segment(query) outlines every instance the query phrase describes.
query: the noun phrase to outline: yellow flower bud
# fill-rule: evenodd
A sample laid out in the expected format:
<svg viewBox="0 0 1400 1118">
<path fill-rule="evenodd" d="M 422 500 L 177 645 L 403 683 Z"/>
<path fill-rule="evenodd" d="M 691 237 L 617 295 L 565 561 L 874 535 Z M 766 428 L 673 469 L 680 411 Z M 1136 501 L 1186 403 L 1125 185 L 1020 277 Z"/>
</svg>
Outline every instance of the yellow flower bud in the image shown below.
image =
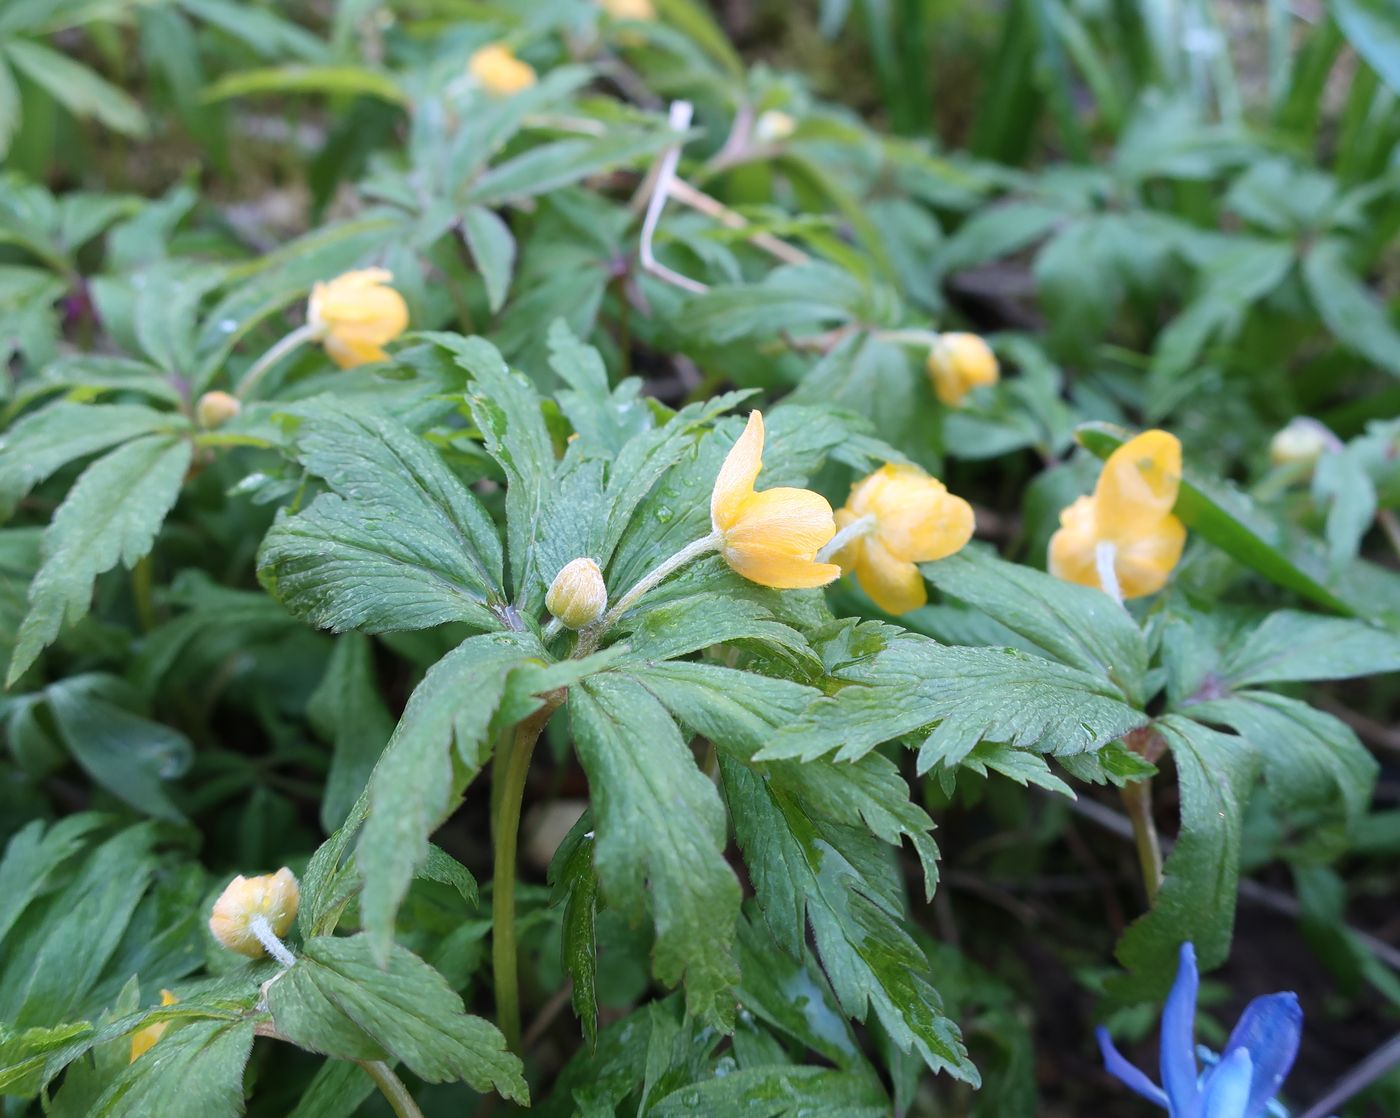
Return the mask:
<svg viewBox="0 0 1400 1118">
<path fill-rule="evenodd" d="M 1060 514 L 1060 528 L 1050 540 L 1049 569 L 1053 575 L 1078 584 L 1104 589 L 1108 565 L 1123 599 L 1143 596 L 1160 590 L 1181 558 L 1186 538 L 1186 527 L 1172 513 L 1181 483 L 1181 443 L 1169 433 L 1153 429 L 1125 443 L 1107 459 L 1093 495 L 1080 497 Z"/>
<path fill-rule="evenodd" d="M 240 875 L 233 879 L 215 902 L 209 922 L 210 931 L 222 945 L 234 951 L 252 958 L 261 958 L 265 953 L 264 945 L 253 929 L 254 921 L 262 919 L 275 937 L 281 937 L 288 931 L 297 913 L 299 902 L 299 887 L 295 876 L 284 866 L 274 874 L 246 878 Z"/>
<path fill-rule="evenodd" d="M 382 346 L 402 334 L 408 324 L 408 309 L 401 295 L 388 284 L 393 275 L 382 267 L 346 272 L 328 282 L 314 284 L 308 305 L 308 323 L 315 339 L 321 342 L 329 356 L 343 369 L 385 359 L 388 355 Z"/>
<path fill-rule="evenodd" d="M 210 391 L 202 395 L 196 403 L 196 418 L 201 427 L 208 429 L 217 428 L 238 415 L 241 409 L 240 401 L 229 393 L 221 391 Z"/>
<path fill-rule="evenodd" d="M 1297 417 L 1274 435 L 1270 443 L 1270 459 L 1275 466 L 1298 465 L 1312 465 L 1331 447 L 1337 444 L 1336 438 L 1328 428 L 1316 420 L 1306 417 Z"/>
<path fill-rule="evenodd" d="M 864 590 L 880 608 L 891 614 L 901 614 L 922 607 L 928 601 L 924 580 L 916 564 L 944 558 L 962 549 L 971 538 L 975 520 L 970 504 L 948 492 L 942 483 L 915 466 L 888 464 L 853 486 L 847 505 L 835 513 L 838 530 L 863 526 L 865 530 L 846 543 L 834 557 L 845 573 L 853 575 Z"/>
<path fill-rule="evenodd" d="M 129 1063 L 133 1062 L 151 1048 L 162 1036 L 169 1026 L 169 1022 L 161 1022 L 144 1027 L 131 1035 Z M 177 1003 L 177 998 L 170 990 L 161 990 L 161 1006 L 169 1006 Z"/>
<path fill-rule="evenodd" d="M 780 589 L 819 587 L 834 581 L 841 573 L 838 565 L 816 562 L 816 553 L 835 536 L 835 522 L 829 503 L 819 493 L 797 488 L 775 488 L 756 493 L 754 485 L 762 466 L 764 431 L 761 413 L 752 411 L 746 428 L 727 456 L 716 480 L 711 500 L 712 528 L 721 538 L 721 554 L 730 567 L 744 577 L 759 584 Z"/>
<path fill-rule="evenodd" d="M 471 77 L 489 94 L 496 97 L 512 95 L 536 84 L 537 78 L 535 70 L 527 63 L 517 58 L 511 48 L 502 42 L 481 47 L 468 60 L 468 70 Z"/>
<path fill-rule="evenodd" d="M 943 333 L 931 347 L 927 360 L 927 369 L 939 400 L 948 407 L 958 407 L 969 392 L 975 388 L 995 384 L 999 379 L 999 367 L 996 356 L 984 339 L 977 335 L 968 333 Z"/>
<path fill-rule="evenodd" d="M 601 7 L 612 18 L 618 20 L 648 21 L 656 19 L 656 10 L 651 0 L 600 0 Z"/>
<path fill-rule="evenodd" d="M 759 141 L 765 143 L 777 143 L 789 138 L 796 129 L 796 120 L 788 113 L 780 110 L 770 109 L 760 114 L 755 123 L 754 134 Z"/>
<path fill-rule="evenodd" d="M 590 558 L 577 558 L 565 565 L 555 577 L 547 593 L 546 605 L 550 613 L 568 628 L 575 630 L 584 628 L 599 618 L 607 608 L 608 596 L 602 572 L 597 562 Z"/>
</svg>

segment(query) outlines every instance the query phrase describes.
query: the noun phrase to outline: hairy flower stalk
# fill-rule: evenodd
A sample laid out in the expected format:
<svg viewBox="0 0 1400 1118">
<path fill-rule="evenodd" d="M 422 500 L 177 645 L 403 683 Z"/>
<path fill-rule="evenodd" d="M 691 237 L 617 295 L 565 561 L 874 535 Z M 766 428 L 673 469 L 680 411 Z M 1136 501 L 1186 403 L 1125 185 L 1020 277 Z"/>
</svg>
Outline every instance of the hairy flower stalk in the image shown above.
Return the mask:
<svg viewBox="0 0 1400 1118">
<path fill-rule="evenodd" d="M 295 957 L 281 939 L 291 927 L 299 907 L 299 888 L 296 878 L 285 866 L 278 873 L 247 878 L 241 875 L 234 878 L 215 901 L 208 924 L 211 932 L 222 946 L 254 959 L 269 954 L 286 968 L 295 963 Z"/>
</svg>

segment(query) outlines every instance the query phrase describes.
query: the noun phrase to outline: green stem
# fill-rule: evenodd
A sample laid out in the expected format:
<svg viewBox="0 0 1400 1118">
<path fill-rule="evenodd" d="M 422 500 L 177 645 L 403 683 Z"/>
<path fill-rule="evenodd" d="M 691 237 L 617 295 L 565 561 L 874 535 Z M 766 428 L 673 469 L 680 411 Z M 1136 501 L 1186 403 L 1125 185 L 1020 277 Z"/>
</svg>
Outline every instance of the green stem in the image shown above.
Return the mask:
<svg viewBox="0 0 1400 1118">
<path fill-rule="evenodd" d="M 549 696 L 541 709 L 517 725 L 509 754 L 501 771 L 501 785 L 496 805 L 494 835 L 494 866 L 492 888 L 492 955 L 498 1022 L 509 1048 L 518 1054 L 520 1049 L 520 1014 L 517 948 L 515 932 L 515 894 L 518 835 L 525 784 L 533 751 L 545 725 L 564 699 L 561 692 Z"/>
<path fill-rule="evenodd" d="M 423 1114 L 405 1085 L 387 1063 L 382 1061 L 359 1060 L 355 1062 L 369 1075 L 398 1118 L 423 1118 Z"/>
<path fill-rule="evenodd" d="M 1160 841 L 1152 815 L 1152 788 L 1150 779 L 1127 784 L 1121 788 L 1121 796 L 1131 823 L 1146 895 L 1149 906 L 1154 903 L 1162 881 L 1162 857 Z"/>
<path fill-rule="evenodd" d="M 153 600 L 153 561 L 149 553 L 140 559 L 131 571 L 131 582 L 138 620 L 143 632 L 149 633 L 156 627 L 156 618 Z"/>
<path fill-rule="evenodd" d="M 267 374 L 280 360 L 305 343 L 314 339 L 316 330 L 308 324 L 293 330 L 267 350 L 249 370 L 236 388 L 235 395 L 241 400 L 247 398 Z"/>
</svg>

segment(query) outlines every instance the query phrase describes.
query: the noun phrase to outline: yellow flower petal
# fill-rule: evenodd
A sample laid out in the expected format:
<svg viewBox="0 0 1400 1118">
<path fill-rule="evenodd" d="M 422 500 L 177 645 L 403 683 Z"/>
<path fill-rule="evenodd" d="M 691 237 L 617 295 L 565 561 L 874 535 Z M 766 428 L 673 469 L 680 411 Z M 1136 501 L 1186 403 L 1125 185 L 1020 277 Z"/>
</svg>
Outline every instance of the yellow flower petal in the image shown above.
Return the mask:
<svg viewBox="0 0 1400 1118">
<path fill-rule="evenodd" d="M 274 934 L 280 937 L 286 933 L 295 918 L 299 903 L 299 887 L 295 876 L 284 866 L 277 873 L 252 877 L 236 876 L 224 890 L 214 904 L 209 921 L 210 932 L 225 947 L 253 958 L 260 958 L 266 953 L 263 945 L 252 930 L 252 922 L 257 916 L 265 919 Z"/>
<path fill-rule="evenodd" d="M 324 340 L 323 346 L 327 354 L 342 370 L 385 360 L 390 356 L 381 346 L 353 339 L 339 337 L 332 335 Z"/>
<path fill-rule="evenodd" d="M 129 1062 L 133 1062 L 151 1048 L 162 1036 L 169 1026 L 170 1022 L 159 1022 L 139 1030 L 131 1035 Z M 170 990 L 162 990 L 161 1006 L 169 1006 L 177 1003 L 178 999 Z"/>
<path fill-rule="evenodd" d="M 866 594 L 885 612 L 895 615 L 906 613 L 927 604 L 927 591 L 922 575 L 914 563 L 898 559 L 876 538 L 867 538 L 859 541 L 862 545 L 854 576 Z"/>
<path fill-rule="evenodd" d="M 965 546 L 973 534 L 974 518 L 971 506 L 965 501 L 949 493 L 941 482 L 913 465 L 888 464 L 854 487 L 849 507 L 855 514 L 873 516 L 876 522 L 874 533 L 895 558 L 911 562 L 927 562 L 946 557 Z"/>
<path fill-rule="evenodd" d="M 1078 498 L 1060 513 L 1060 528 L 1051 536 L 1048 558 L 1048 571 L 1055 577 L 1081 585 L 1100 588 L 1095 563 L 1095 548 L 1098 541 L 1094 498 L 1086 495 Z"/>
<path fill-rule="evenodd" d="M 930 350 L 927 360 L 927 370 L 938 398 L 947 407 L 959 407 L 966 395 L 975 388 L 997 383 L 999 376 L 999 366 L 995 355 L 984 339 L 975 334 L 954 332 L 941 334 Z"/>
<path fill-rule="evenodd" d="M 731 568 L 743 577 L 758 584 L 778 589 L 814 588 L 824 586 L 840 577 L 841 568 L 835 564 L 817 563 L 810 556 L 802 557 L 784 549 L 752 544 L 740 549 L 722 548 L 722 556 Z"/>
<path fill-rule="evenodd" d="M 393 275 L 381 267 L 348 272 L 332 280 L 314 285 L 308 304 L 308 324 L 334 361 L 343 368 L 385 359 L 386 355 L 382 346 L 400 335 L 408 326 L 409 318 L 407 305 L 400 294 L 388 284 Z"/>
<path fill-rule="evenodd" d="M 1155 593 L 1163 587 L 1181 558 L 1187 535 L 1185 527 L 1175 516 L 1168 516 L 1161 521 L 1150 534 L 1118 546 L 1115 561 L 1115 569 L 1124 599 L 1130 599 Z"/>
<path fill-rule="evenodd" d="M 743 503 L 754 492 L 754 484 L 761 469 L 764 438 L 764 427 L 761 413 L 756 410 L 751 412 L 745 429 L 728 454 L 721 467 L 712 492 L 711 510 L 713 530 L 724 532 L 733 526 Z"/>
<path fill-rule="evenodd" d="M 506 96 L 519 92 L 536 84 L 537 76 L 532 66 L 516 57 L 512 49 L 503 43 L 494 43 L 483 47 L 474 52 L 468 62 L 468 72 L 475 81 L 492 96 Z"/>
<path fill-rule="evenodd" d="M 1127 540 L 1151 531 L 1162 518 L 1170 514 L 1177 498 L 1182 470 L 1182 454 L 1180 440 L 1165 431 L 1152 430 L 1143 433 L 1125 443 L 1111 454 L 1105 464 L 1095 490 L 1099 528 L 1102 538 L 1110 540 Z"/>
<path fill-rule="evenodd" d="M 781 487 L 750 494 L 740 506 L 735 522 L 725 533 L 725 547 L 741 549 L 750 546 L 770 547 L 810 558 L 835 535 L 834 516 L 829 503 L 819 494 L 805 489 Z"/>
</svg>

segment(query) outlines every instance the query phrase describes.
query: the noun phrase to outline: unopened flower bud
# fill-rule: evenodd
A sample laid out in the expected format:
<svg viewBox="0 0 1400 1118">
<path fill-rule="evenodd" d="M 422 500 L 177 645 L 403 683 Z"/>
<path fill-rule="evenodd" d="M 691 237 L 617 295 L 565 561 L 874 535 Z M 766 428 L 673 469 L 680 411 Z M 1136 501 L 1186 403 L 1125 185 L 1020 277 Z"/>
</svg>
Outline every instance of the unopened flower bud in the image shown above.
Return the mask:
<svg viewBox="0 0 1400 1118">
<path fill-rule="evenodd" d="M 972 389 L 997 383 L 999 376 L 999 368 L 996 356 L 984 339 L 977 335 L 968 333 L 943 333 L 931 347 L 927 360 L 927 368 L 939 400 L 948 407 L 958 407 Z"/>
<path fill-rule="evenodd" d="M 1274 435 L 1270 443 L 1270 459 L 1275 466 L 1304 465 L 1312 466 L 1329 449 L 1337 443 L 1336 438 L 1326 426 L 1316 420 L 1306 417 L 1297 417 Z"/>
<path fill-rule="evenodd" d="M 288 868 L 283 867 L 274 874 L 246 878 L 241 875 L 234 878 L 215 902 L 209 922 L 210 931 L 223 946 L 252 958 L 261 958 L 265 953 L 265 947 L 254 928 L 254 921 L 262 919 L 273 936 L 281 937 L 288 931 L 297 913 L 299 902 L 299 888 L 296 878 Z"/>
<path fill-rule="evenodd" d="M 151 1048 L 161 1037 L 169 1026 L 169 1022 L 161 1022 L 144 1027 L 131 1035 L 129 1062 L 133 1062 Z M 171 1006 L 179 1000 L 170 990 L 161 990 L 161 1006 Z"/>
<path fill-rule="evenodd" d="M 237 416 L 242 408 L 238 399 L 227 392 L 219 391 L 211 391 L 202 395 L 196 403 L 196 418 L 201 427 L 208 429 L 217 428 Z"/>
<path fill-rule="evenodd" d="M 762 143 L 776 143 L 788 139 L 796 129 L 796 121 L 789 113 L 771 108 L 761 113 L 755 122 L 754 135 Z"/>
<path fill-rule="evenodd" d="M 598 564 L 592 558 L 577 558 L 568 563 L 556 576 L 546 596 L 546 605 L 551 614 L 566 627 L 576 630 L 584 628 L 599 618 L 607 607 L 608 595 L 602 572 Z"/>
<path fill-rule="evenodd" d="M 601 6 L 610 17 L 617 20 L 647 21 L 656 19 L 656 10 L 652 0 L 600 0 Z"/>
<path fill-rule="evenodd" d="M 536 72 L 530 64 L 516 57 L 511 48 L 503 43 L 493 43 L 474 51 L 468 62 L 468 71 L 472 79 L 491 96 L 500 97 L 512 95 L 535 85 L 537 81 Z"/>
</svg>

